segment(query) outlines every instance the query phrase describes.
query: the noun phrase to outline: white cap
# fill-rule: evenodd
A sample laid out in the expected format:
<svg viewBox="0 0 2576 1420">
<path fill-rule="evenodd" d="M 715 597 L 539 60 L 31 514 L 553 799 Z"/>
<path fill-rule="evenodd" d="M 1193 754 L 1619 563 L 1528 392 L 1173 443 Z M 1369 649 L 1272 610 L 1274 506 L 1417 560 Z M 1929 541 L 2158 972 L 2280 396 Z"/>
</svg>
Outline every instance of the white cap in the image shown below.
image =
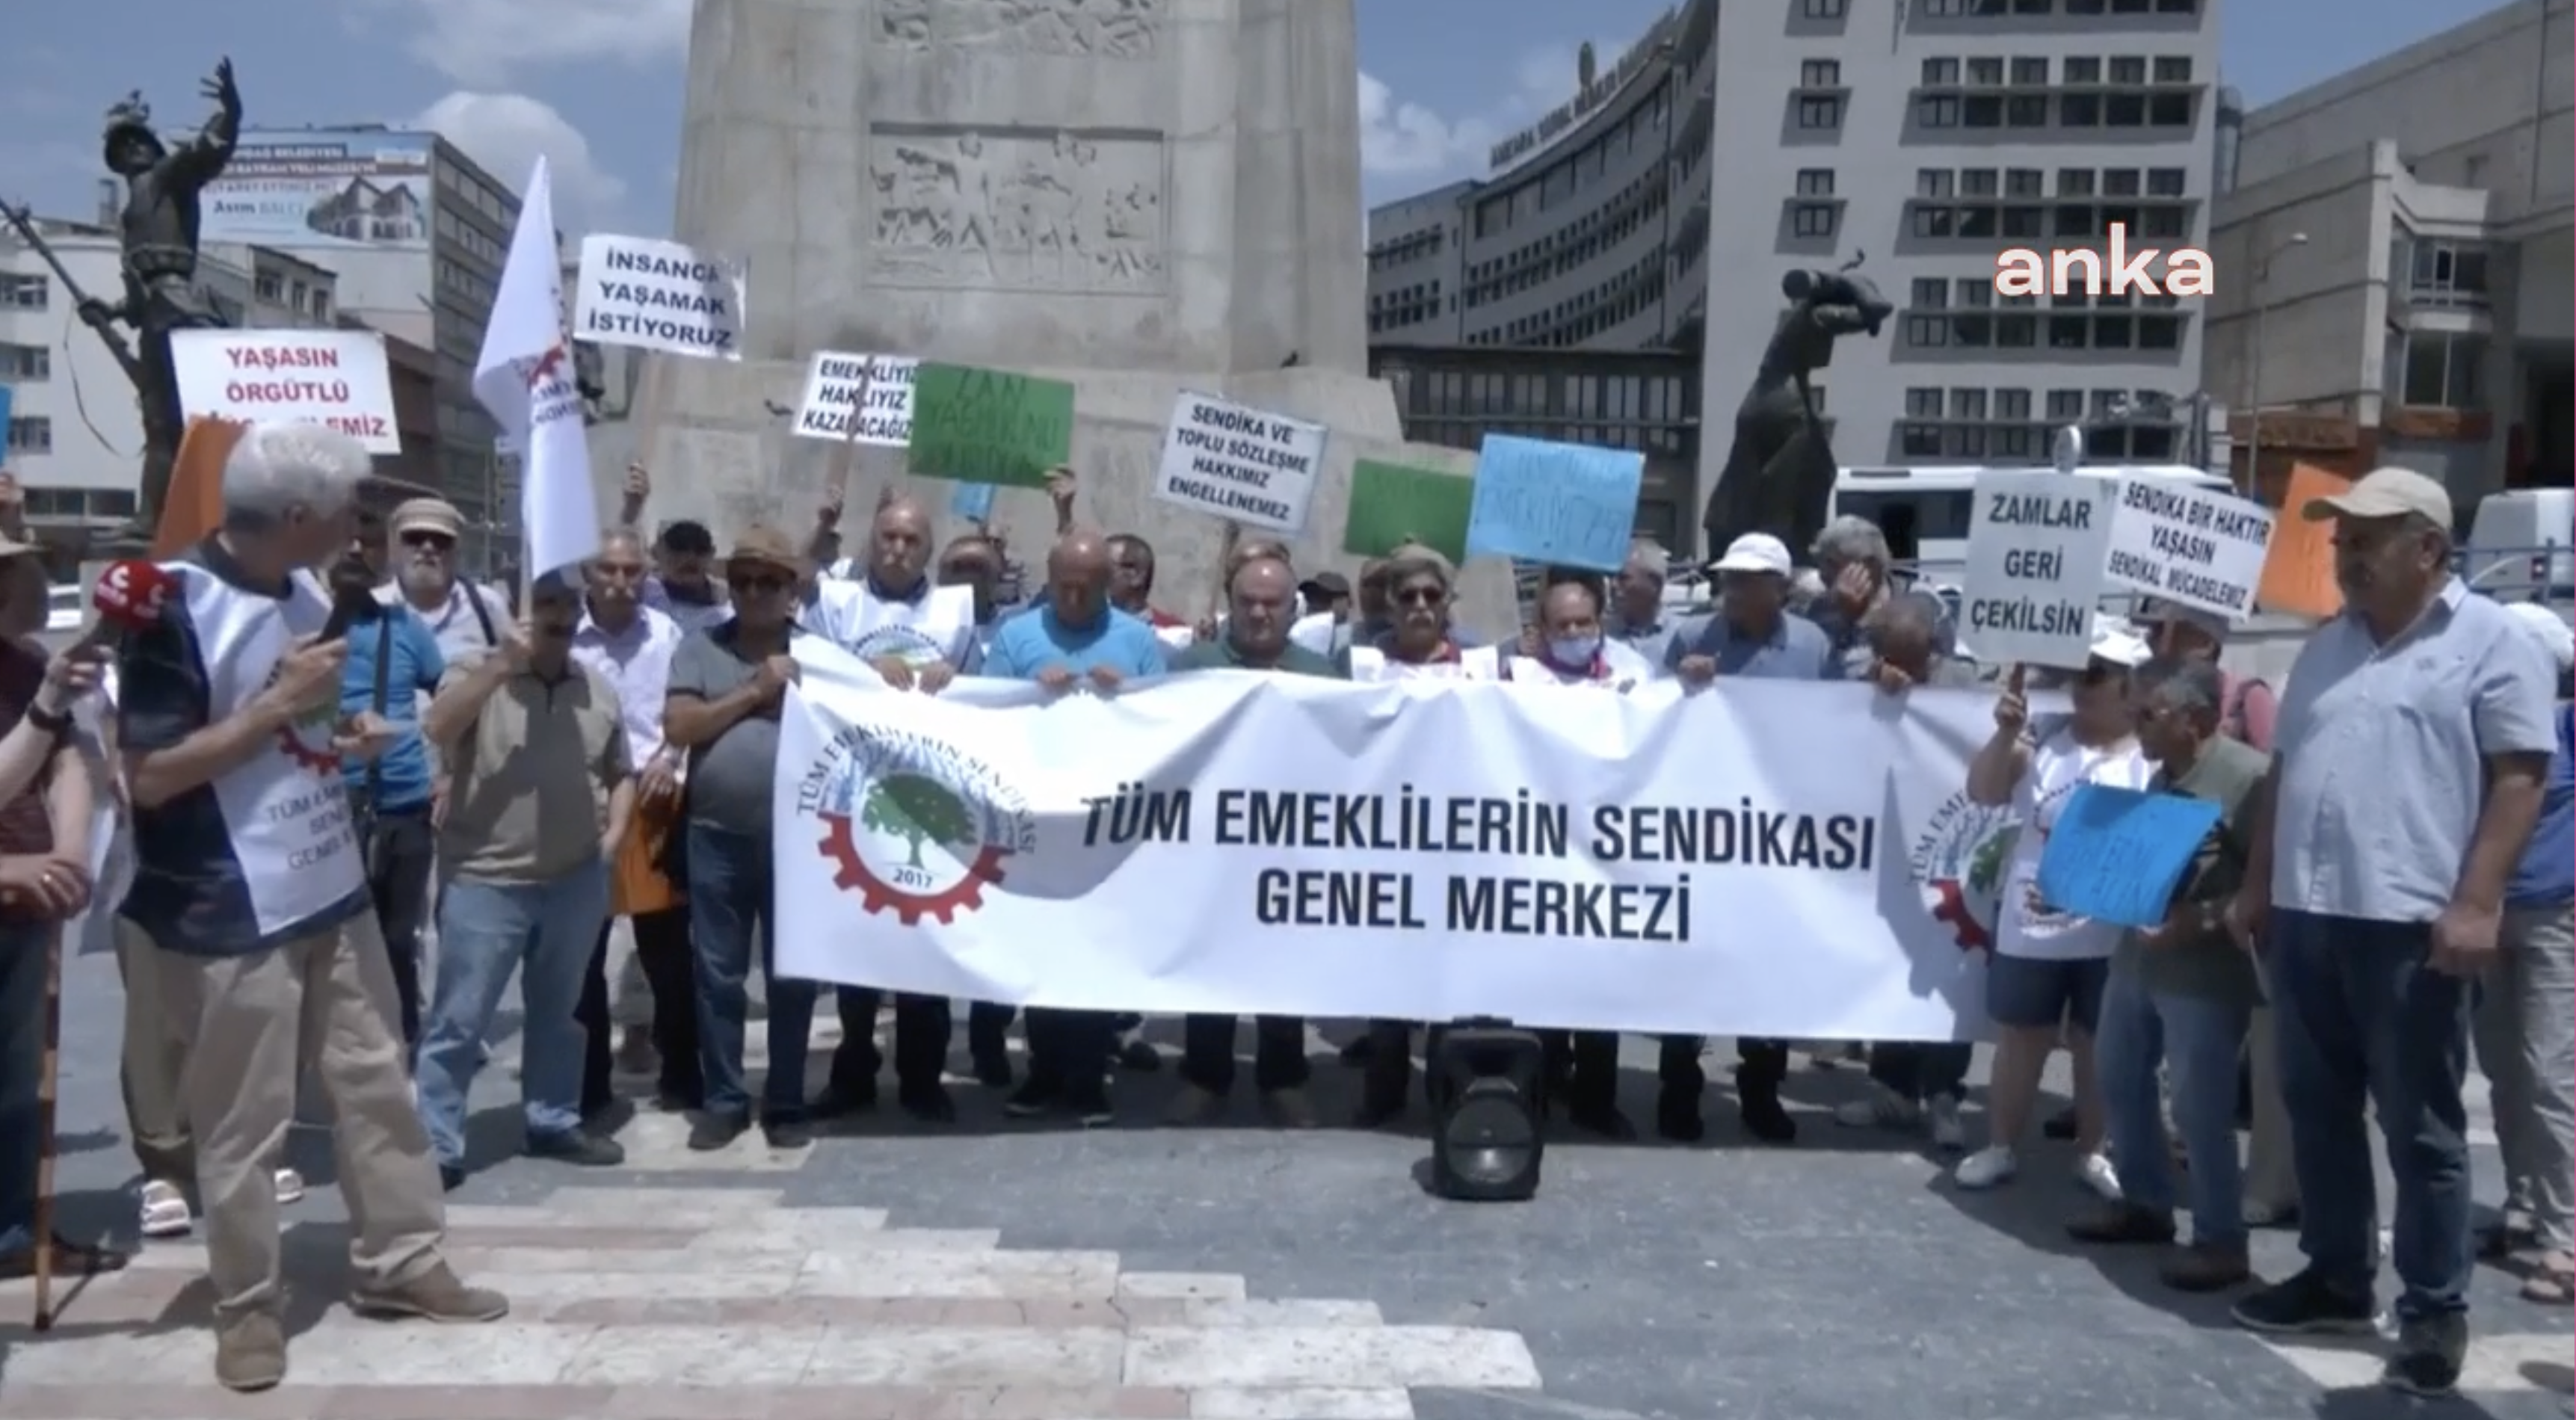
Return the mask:
<svg viewBox="0 0 2576 1420">
<path fill-rule="evenodd" d="M 2534 638 L 2549 654 L 2557 671 L 2563 675 L 2576 669 L 2576 627 L 2545 606 L 2534 602 L 2506 603 L 2505 610 L 2513 618 L 2518 629 Z"/>
<path fill-rule="evenodd" d="M 1792 574 L 1794 563 L 1787 546 L 1777 537 L 1761 533 L 1749 533 L 1736 538 L 1710 567 L 1711 572 L 1765 574 L 1785 577 Z"/>
<path fill-rule="evenodd" d="M 2126 618 L 2096 611 L 2092 619 L 2089 653 L 2091 659 L 2119 666 L 2132 668 L 2146 664 L 2154 656 L 2150 644 Z"/>
</svg>

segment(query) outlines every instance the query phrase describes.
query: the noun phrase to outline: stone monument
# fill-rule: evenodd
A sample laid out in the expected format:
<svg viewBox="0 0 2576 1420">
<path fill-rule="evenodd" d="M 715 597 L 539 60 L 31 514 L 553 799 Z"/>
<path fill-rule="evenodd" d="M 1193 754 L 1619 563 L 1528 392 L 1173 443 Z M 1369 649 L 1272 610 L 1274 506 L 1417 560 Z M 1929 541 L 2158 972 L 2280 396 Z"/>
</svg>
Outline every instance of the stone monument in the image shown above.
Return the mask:
<svg viewBox="0 0 2576 1420">
<path fill-rule="evenodd" d="M 1824 420 L 1815 397 L 1811 376 L 1829 366 L 1836 340 L 1846 336 L 1876 337 L 1894 309 L 1870 280 L 1858 274 L 1866 253 L 1859 253 L 1835 271 L 1791 270 L 1781 280 L 1788 304 L 1769 336 L 1758 371 L 1735 416 L 1733 443 L 1702 515 L 1705 544 L 1714 554 L 1739 535 L 1761 532 L 1777 535 L 1802 554 L 1822 528 L 1837 470 Z"/>
<path fill-rule="evenodd" d="M 696 516 L 725 534 L 756 517 L 802 526 L 846 455 L 834 442 L 794 437 L 773 410 L 796 403 L 815 351 L 913 355 L 1069 379 L 1079 388 L 1073 450 L 1086 524 L 1145 534 L 1161 554 L 1159 601 L 1193 614 L 1208 595 L 1223 530 L 1210 518 L 1152 500 L 1148 488 L 1173 398 L 1185 388 L 1328 424 L 1333 435 L 1299 556 L 1301 566 L 1350 565 L 1339 549 L 1353 459 L 1368 456 L 1467 473 L 1473 460 L 1457 449 L 1405 446 L 1390 390 L 1365 375 L 1365 253 L 1360 191 L 1354 0 L 695 0 L 675 237 L 748 263 L 745 359 L 736 363 L 657 358 L 637 397 L 635 443 L 655 471 L 657 516 Z M 891 483 L 944 508 L 951 484 L 910 478 L 902 449 L 860 447 L 847 498 L 858 509 Z M 1023 557 L 1043 549 L 1052 516 L 1037 493 L 1004 492 L 994 518 Z M 1489 613 L 1509 583 L 1498 566 L 1472 578 Z"/>
</svg>

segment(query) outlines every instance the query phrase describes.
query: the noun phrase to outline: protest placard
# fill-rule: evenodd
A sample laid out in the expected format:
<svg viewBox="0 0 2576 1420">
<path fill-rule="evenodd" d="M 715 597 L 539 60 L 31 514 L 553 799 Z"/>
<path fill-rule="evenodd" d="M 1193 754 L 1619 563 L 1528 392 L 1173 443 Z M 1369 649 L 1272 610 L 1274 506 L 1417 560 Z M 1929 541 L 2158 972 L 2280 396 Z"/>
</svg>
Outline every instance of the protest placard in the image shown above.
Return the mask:
<svg viewBox="0 0 2576 1420">
<path fill-rule="evenodd" d="M 2082 668 L 2089 663 L 2091 618 L 2100 601 L 2116 478 L 2042 471 L 1983 471 L 1975 481 L 1958 629 L 1960 639 L 1982 662 Z"/>
<path fill-rule="evenodd" d="M 2112 517 L 2104 570 L 2109 582 L 2236 621 L 2251 614 L 2274 521 L 2271 511 L 2224 490 L 2189 485 L 2169 478 L 2123 474 Z"/>
<path fill-rule="evenodd" d="M 628 346 L 684 356 L 739 361 L 745 283 L 742 263 L 701 253 L 676 241 L 593 233 L 583 239 L 575 307 L 575 336 L 595 343 Z"/>
<path fill-rule="evenodd" d="M 1303 531 L 1327 432 L 1323 425 L 1220 401 L 1200 393 L 1185 390 L 1177 397 L 1162 447 L 1154 491 L 1156 498 L 1243 525 L 1295 536 Z"/>
<path fill-rule="evenodd" d="M 839 441 L 849 437 L 849 415 L 866 400 L 854 442 L 902 448 L 910 442 L 914 384 L 918 362 L 910 357 L 828 352 L 817 353 L 810 366 L 793 431 L 798 436 Z"/>
<path fill-rule="evenodd" d="M 2283 501 L 2284 514 L 2275 521 L 2258 585 L 2257 604 L 2267 611 L 2324 619 L 2340 613 L 2344 598 L 2334 570 L 2332 522 L 2308 522 L 2302 511 L 2315 499 L 2343 494 L 2352 482 L 2321 467 L 2300 463 L 2293 466 Z"/>
<path fill-rule="evenodd" d="M 1641 452 L 1488 434 L 1480 444 L 1466 544 L 1467 555 L 1509 557 L 1542 564 L 1615 572 L 1624 565 L 1633 539 L 1637 503 L 1642 484 L 1643 456 Z"/>
<path fill-rule="evenodd" d="M 994 485 L 982 483 L 958 483 L 953 490 L 950 502 L 950 510 L 953 515 L 978 524 L 989 522 L 993 515 L 997 490 Z"/>
<path fill-rule="evenodd" d="M 1381 558 L 1408 542 L 1430 547 L 1457 563 L 1464 561 L 1474 484 L 1466 477 L 1434 469 L 1361 459 L 1355 461 L 1342 545 L 1345 553 L 1366 558 Z"/>
<path fill-rule="evenodd" d="M 1068 382 L 975 367 L 922 363 L 914 373 L 909 468 L 915 476 L 1023 487 L 1045 487 L 1047 471 L 1070 460 L 1075 390 Z"/>
<path fill-rule="evenodd" d="M 372 455 L 401 452 L 383 335 L 371 330 L 190 329 L 172 333 L 172 363 L 185 415 L 251 422 L 308 422 L 326 425 L 359 440 Z"/>
<path fill-rule="evenodd" d="M 2218 802 L 2167 792 L 2150 792 L 2090 783 L 2079 785 L 2060 810 L 2048 834 L 2038 871 L 2039 896 L 2056 911 L 2127 927 L 2148 928 L 2163 924 L 2176 888 L 2221 814 Z"/>
</svg>

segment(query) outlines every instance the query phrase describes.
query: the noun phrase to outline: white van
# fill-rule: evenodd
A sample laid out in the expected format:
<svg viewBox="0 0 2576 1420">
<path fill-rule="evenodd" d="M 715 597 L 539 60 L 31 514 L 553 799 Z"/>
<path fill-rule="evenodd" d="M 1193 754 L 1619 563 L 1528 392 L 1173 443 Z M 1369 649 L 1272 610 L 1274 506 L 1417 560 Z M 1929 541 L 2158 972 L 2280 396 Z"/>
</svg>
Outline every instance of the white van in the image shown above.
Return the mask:
<svg viewBox="0 0 2576 1420">
<path fill-rule="evenodd" d="M 2576 519 L 2576 488 L 2515 489 L 2486 496 L 2478 505 L 2462 557 L 2462 574 L 2473 588 L 2506 601 L 2533 599 L 2564 601 L 2576 596 Z"/>
<path fill-rule="evenodd" d="M 1954 574 L 1964 566 L 1972 514 L 1974 483 L 1986 467 L 1964 466 L 1846 467 L 1838 469 L 1828 508 L 1829 517 L 1856 516 L 1878 525 L 1887 535 L 1897 559 L 1933 574 Z M 2226 478 L 2183 465 L 2081 465 L 2070 471 L 2075 475 L 2105 477 L 2144 475 L 2194 486 L 2225 490 L 2230 486 Z M 2007 471 L 2037 471 L 2022 465 Z"/>
</svg>

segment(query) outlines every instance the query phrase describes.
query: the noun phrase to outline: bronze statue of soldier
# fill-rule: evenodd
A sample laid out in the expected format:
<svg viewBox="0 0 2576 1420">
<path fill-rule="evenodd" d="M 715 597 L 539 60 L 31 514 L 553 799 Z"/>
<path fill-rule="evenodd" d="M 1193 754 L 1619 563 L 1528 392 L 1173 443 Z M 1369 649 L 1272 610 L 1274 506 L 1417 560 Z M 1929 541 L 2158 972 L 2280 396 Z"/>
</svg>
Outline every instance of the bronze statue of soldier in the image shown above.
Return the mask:
<svg viewBox="0 0 2576 1420">
<path fill-rule="evenodd" d="M 1754 382 L 1736 411 L 1734 442 L 1704 511 L 1703 529 L 1712 552 L 1745 533 L 1764 532 L 1779 536 L 1793 548 L 1805 548 L 1821 530 L 1837 468 L 1811 382 L 1814 373 L 1828 367 L 1836 340 L 1847 335 L 1877 336 L 1894 309 L 1872 282 L 1856 273 L 1866 254 L 1858 254 L 1836 271 L 1791 270 L 1781 280 L 1789 304 L 1772 333 Z"/>
</svg>

